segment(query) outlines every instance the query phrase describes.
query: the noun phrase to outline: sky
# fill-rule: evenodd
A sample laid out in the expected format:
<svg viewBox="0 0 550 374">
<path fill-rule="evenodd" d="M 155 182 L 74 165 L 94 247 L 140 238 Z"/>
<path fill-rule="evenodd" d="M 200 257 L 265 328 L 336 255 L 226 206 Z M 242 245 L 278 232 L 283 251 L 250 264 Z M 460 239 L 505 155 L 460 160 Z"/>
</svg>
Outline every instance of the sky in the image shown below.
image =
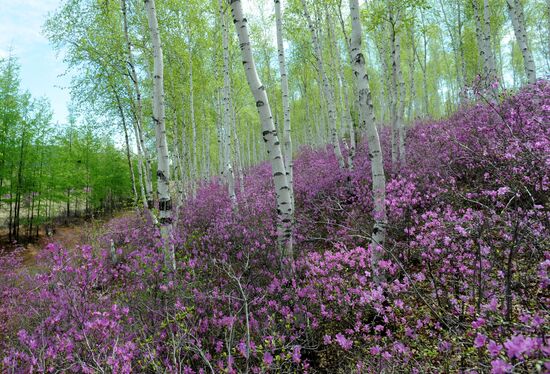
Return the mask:
<svg viewBox="0 0 550 374">
<path fill-rule="evenodd" d="M 46 16 L 57 8 L 61 2 L 60 0 L 0 0 L 0 57 L 7 57 L 11 53 L 17 58 L 20 65 L 21 88 L 30 92 L 33 97 L 45 97 L 50 101 L 53 111 L 53 122 L 65 123 L 68 112 L 67 108 L 70 98 L 68 87 L 69 83 L 69 78 L 61 75 L 65 72 L 66 67 L 62 61 L 62 56 L 58 57 L 41 31 Z"/>
<path fill-rule="evenodd" d="M 69 86 L 70 78 L 63 75 L 66 70 L 62 54 L 58 56 L 42 32 L 42 27 L 49 12 L 55 11 L 61 4 L 62 0 L 0 0 L 0 57 L 4 58 L 9 56 L 10 52 L 17 58 L 20 65 L 21 88 L 30 92 L 33 97 L 47 97 L 53 109 L 53 122 L 67 123 L 68 107 L 70 100 Z M 249 1 L 244 3 L 247 12 L 256 12 L 255 7 Z M 269 7 L 266 11 L 270 11 Z"/>
</svg>

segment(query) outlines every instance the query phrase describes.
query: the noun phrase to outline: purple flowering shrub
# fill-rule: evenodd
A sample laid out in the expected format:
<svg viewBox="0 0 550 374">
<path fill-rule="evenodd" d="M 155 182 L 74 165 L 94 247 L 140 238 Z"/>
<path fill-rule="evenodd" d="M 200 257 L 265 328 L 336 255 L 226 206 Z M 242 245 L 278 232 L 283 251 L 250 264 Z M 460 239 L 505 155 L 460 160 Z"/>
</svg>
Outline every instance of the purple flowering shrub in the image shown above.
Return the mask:
<svg viewBox="0 0 550 374">
<path fill-rule="evenodd" d="M 364 143 L 359 147 L 353 171 L 339 169 L 332 151 L 302 149 L 295 161 L 296 218 L 294 275 L 280 260 L 276 243 L 274 198 L 269 165 L 263 163 L 247 171 L 244 193 L 238 195 L 238 208 L 233 208 L 224 187 L 214 181 L 204 185 L 182 206 L 172 240 L 177 252 L 178 272 L 164 275 L 161 234 L 145 219 L 137 215 L 111 220 L 97 248 L 86 245 L 70 250 L 51 243 L 42 253 L 40 270 L 26 271 L 14 256 L 0 258 L 0 368 L 2 372 L 56 371 L 81 372 L 173 372 L 194 373 L 217 372 L 394 372 L 549 372 L 549 327 L 550 218 L 548 195 L 550 184 L 550 83 L 542 81 L 516 94 L 503 96 L 500 104 L 478 104 L 462 109 L 445 121 L 418 123 L 407 131 L 407 164 L 392 168 L 387 133 L 382 133 L 387 179 L 388 234 L 379 268 L 384 281 L 375 284 L 369 242 L 373 222 L 370 165 Z M 116 262 L 109 253 L 111 240 L 116 246 Z"/>
</svg>

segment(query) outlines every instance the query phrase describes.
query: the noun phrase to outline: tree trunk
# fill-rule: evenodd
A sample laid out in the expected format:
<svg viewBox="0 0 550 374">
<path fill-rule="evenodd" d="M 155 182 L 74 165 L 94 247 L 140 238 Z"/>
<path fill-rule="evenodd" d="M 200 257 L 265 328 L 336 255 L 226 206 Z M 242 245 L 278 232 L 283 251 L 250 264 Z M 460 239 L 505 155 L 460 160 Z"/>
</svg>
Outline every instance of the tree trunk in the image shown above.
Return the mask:
<svg viewBox="0 0 550 374">
<path fill-rule="evenodd" d="M 195 197 L 196 195 L 196 183 L 199 178 L 198 170 L 197 153 L 198 152 L 197 143 L 196 125 L 195 116 L 194 99 L 193 76 L 193 63 L 191 43 L 191 38 L 189 35 L 189 75 L 190 109 L 191 125 L 192 129 L 193 151 L 193 160 L 192 158 L 193 172 L 191 177 L 192 189 L 192 196 Z"/>
<path fill-rule="evenodd" d="M 401 67 L 401 37 L 399 32 L 397 32 L 395 38 L 395 52 L 394 56 L 395 60 L 396 74 L 398 87 L 396 96 L 398 101 L 397 114 L 397 127 L 398 137 L 399 161 L 402 167 L 406 163 L 405 140 L 406 136 L 404 122 L 405 94 L 405 84 Z M 400 22 L 395 26 L 397 27 L 401 24 Z"/>
<path fill-rule="evenodd" d="M 458 41 L 460 53 L 460 57 L 461 71 L 462 80 L 460 88 L 461 96 L 460 94 L 462 100 L 465 96 L 465 88 L 467 83 L 466 68 L 466 62 L 464 52 L 463 38 L 462 31 L 463 26 L 462 17 L 462 10 L 460 4 L 460 0 L 457 4 L 458 36 Z"/>
<path fill-rule="evenodd" d="M 332 89 L 324 67 L 321 44 L 319 40 L 312 20 L 308 10 L 306 0 L 301 0 L 304 12 L 312 38 L 318 70 L 320 75 L 326 101 L 328 114 L 328 122 L 331 142 L 335 154 L 341 168 L 345 168 L 345 161 L 341 151 L 340 142 L 338 136 L 336 122 L 336 110 L 333 89 Z"/>
<path fill-rule="evenodd" d="M 240 139 L 238 135 L 237 128 L 238 128 L 235 107 L 231 99 L 230 101 L 231 107 L 231 115 L 232 119 L 231 122 L 231 129 L 233 133 L 234 145 L 234 159 L 237 166 L 237 174 L 239 182 L 239 189 L 242 196 L 245 192 L 244 187 L 244 183 L 243 164 L 241 150 L 241 144 Z"/>
<path fill-rule="evenodd" d="M 523 57 L 525 73 L 528 81 L 531 85 L 536 82 L 536 70 L 534 60 L 529 46 L 525 22 L 522 4 L 517 0 L 506 0 L 509 14 L 514 30 L 515 35 Z"/>
<path fill-rule="evenodd" d="M 399 121 L 398 110 L 399 102 L 398 79 L 397 66 L 399 62 L 397 55 L 397 43 L 396 26 L 393 22 L 392 15 L 390 15 L 390 32 L 391 54 L 391 61 L 392 70 L 390 91 L 391 103 L 390 107 L 391 113 L 390 112 L 391 124 L 391 147 L 392 167 L 395 169 L 397 165 L 399 156 L 398 134 L 399 130 Z"/>
<path fill-rule="evenodd" d="M 141 156 L 144 160 L 145 168 L 145 186 L 146 204 L 149 209 L 153 209 L 153 193 L 152 176 L 151 159 L 148 154 L 145 144 L 143 133 L 143 114 L 141 94 L 138 77 L 135 67 L 132 50 L 132 45 L 129 37 L 127 17 L 126 0 L 122 0 L 121 5 L 123 17 L 123 25 L 126 44 L 127 61 L 130 69 L 130 77 L 133 83 L 136 97 L 136 113 L 135 117 L 136 123 L 136 142 L 140 143 L 139 147 L 141 150 Z"/>
<path fill-rule="evenodd" d="M 374 272 L 376 281 L 379 282 L 383 279 L 378 268 L 378 263 L 382 257 L 381 253 L 385 240 L 387 219 L 386 218 L 385 195 L 385 175 L 383 167 L 383 159 L 379 137 L 375 122 L 374 111 L 373 113 L 368 77 L 365 67 L 365 59 L 361 49 L 362 41 L 362 37 L 361 24 L 359 16 L 359 9 L 358 0 L 349 0 L 350 14 L 352 20 L 351 49 L 350 53 L 353 70 L 357 85 L 357 90 L 361 122 L 360 125 L 361 130 L 366 131 L 369 151 L 369 158 L 371 162 L 372 185 L 374 201 L 374 208 L 373 212 L 374 220 L 374 224 L 371 242 L 372 243 Z"/>
<path fill-rule="evenodd" d="M 147 198 L 145 187 L 146 183 L 144 180 L 144 172 L 143 157 L 143 153 L 139 139 L 138 128 L 137 126 L 134 126 L 134 134 L 136 141 L 136 146 L 138 157 L 138 176 L 140 184 L 140 190 L 143 206 L 144 204 L 144 209 L 148 209 Z"/>
<path fill-rule="evenodd" d="M 156 132 L 157 154 L 157 185 L 159 200 L 159 219 L 161 234 L 163 240 L 165 261 L 165 266 L 168 271 L 175 271 L 176 267 L 174 248 L 171 242 L 172 220 L 172 208 L 169 185 L 170 181 L 169 156 L 167 145 L 165 123 L 164 93 L 163 80 L 163 57 L 159 30 L 154 0 L 144 0 L 146 8 L 151 41 L 153 46 L 154 69 L 153 112 L 153 120 Z"/>
<path fill-rule="evenodd" d="M 134 199 L 134 206 L 138 206 L 138 195 L 136 186 L 135 177 L 134 171 L 131 158 L 128 132 L 127 128 L 126 119 L 122 105 L 118 94 L 114 88 L 112 88 L 113 93 L 114 93 L 117 104 L 121 118 L 125 138 L 126 152 L 129 169 L 130 174 L 131 178 L 132 188 Z"/>
<path fill-rule="evenodd" d="M 242 5 L 240 0 L 230 0 L 234 24 L 238 35 L 242 56 L 243 65 L 248 83 L 254 97 L 262 126 L 262 133 L 264 141 L 267 147 L 267 152 L 270 158 L 275 189 L 277 204 L 278 225 L 277 226 L 278 242 L 282 251 L 283 256 L 292 260 L 293 256 L 292 241 L 292 219 L 293 213 L 290 195 L 290 189 L 287 177 L 280 144 L 274 124 L 270 106 L 265 89 L 260 80 L 258 75 L 252 53 L 246 18 L 244 18 L 242 10 Z"/>
<path fill-rule="evenodd" d="M 474 16 L 476 24 L 476 37 L 482 64 L 482 69 L 481 78 L 483 79 L 485 87 L 490 87 L 491 82 L 495 79 L 494 65 L 492 57 L 492 52 L 490 40 L 490 24 L 488 2 L 484 0 L 483 17 L 483 24 L 482 22 L 479 7 L 478 0 L 472 0 L 472 4 L 474 12 Z M 489 25 L 489 30 L 486 29 Z"/>
<path fill-rule="evenodd" d="M 236 205 L 237 201 L 235 191 L 235 180 L 231 154 L 231 129 L 231 107 L 230 102 L 231 88 L 229 72 L 229 49 L 228 30 L 224 12 L 222 0 L 219 0 L 219 12 L 222 29 L 223 64 L 224 85 L 222 92 L 223 109 L 222 130 L 222 143 L 224 155 L 224 172 L 227 184 L 229 196 L 233 205 Z"/>
<path fill-rule="evenodd" d="M 337 80 L 340 94 L 340 104 L 342 113 L 341 118 L 341 129 L 342 137 L 345 138 L 346 132 L 349 136 L 349 146 L 345 143 L 347 154 L 347 165 L 349 170 L 353 171 L 353 162 L 355 155 L 355 148 L 356 150 L 354 127 L 350 107 L 347 87 L 341 62 L 341 56 L 338 43 L 335 39 L 332 23 L 328 16 L 328 9 L 327 12 L 327 20 L 331 37 L 331 44 L 335 45 L 335 49 L 336 55 L 334 64 L 337 76 Z M 351 50 L 348 38 L 345 29 L 343 18 L 340 7 L 338 6 L 340 21 L 344 38 L 346 42 L 345 45 L 347 48 L 348 52 Z"/>
<path fill-rule="evenodd" d="M 21 198 L 23 186 L 23 170 L 25 166 L 25 162 L 24 158 L 25 154 L 25 145 L 26 129 L 24 126 L 21 136 L 20 151 L 20 155 L 18 169 L 17 178 L 16 199 L 14 220 L 15 240 L 19 240 L 20 211 L 21 209 Z"/>
<path fill-rule="evenodd" d="M 493 51 L 491 39 L 490 14 L 489 0 L 483 0 L 484 8 L 483 7 L 484 30 L 485 47 L 486 49 L 487 65 L 490 75 L 491 81 L 492 81 L 498 78 L 497 76 L 495 58 Z"/>
<path fill-rule="evenodd" d="M 293 174 L 293 155 L 291 131 L 289 96 L 288 79 L 286 69 L 285 55 L 283 41 L 282 21 L 280 0 L 274 0 L 275 6 L 277 41 L 279 66 L 281 81 L 284 131 L 284 157 L 287 179 L 290 191 L 290 196 L 292 208 L 294 210 Z"/>
</svg>

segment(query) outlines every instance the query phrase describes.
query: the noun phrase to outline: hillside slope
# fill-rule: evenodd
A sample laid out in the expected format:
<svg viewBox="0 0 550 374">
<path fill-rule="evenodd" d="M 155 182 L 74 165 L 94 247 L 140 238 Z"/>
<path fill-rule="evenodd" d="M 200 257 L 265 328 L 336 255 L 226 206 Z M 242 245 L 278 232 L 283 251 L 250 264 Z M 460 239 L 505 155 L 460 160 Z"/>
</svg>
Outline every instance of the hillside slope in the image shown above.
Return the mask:
<svg viewBox="0 0 550 374">
<path fill-rule="evenodd" d="M 276 248 L 274 198 L 266 163 L 248 171 L 243 194 L 238 196 L 238 209 L 234 210 L 224 188 L 215 182 L 203 186 L 179 214 L 180 220 L 174 234 L 179 270 L 168 282 L 163 275 L 159 232 L 138 216 L 111 221 L 101 249 L 83 244 L 79 250 L 68 250 L 52 243 L 44 250 L 40 261 L 50 267 L 40 274 L 20 274 L 16 258 L 0 258 L 0 352 L 2 372 L 64 370 L 78 372 L 112 371 L 117 372 L 224 372 L 485 372 L 549 372 L 549 325 L 550 216 L 549 212 L 550 164 L 550 83 L 543 81 L 494 104 L 468 106 L 445 121 L 418 123 L 407 132 L 407 165 L 392 171 L 389 153 L 385 154 L 387 175 L 388 237 L 381 265 L 386 281 L 379 285 L 373 283 L 370 263 L 369 234 L 372 226 L 370 166 L 364 145 L 359 148 L 353 172 L 340 169 L 331 151 L 302 149 L 295 162 L 296 224 L 296 259 L 294 275 L 283 272 Z M 111 239 L 117 247 L 118 261 L 113 265 L 108 249 Z M 388 135 L 383 133 L 383 148 L 388 152 Z"/>
</svg>

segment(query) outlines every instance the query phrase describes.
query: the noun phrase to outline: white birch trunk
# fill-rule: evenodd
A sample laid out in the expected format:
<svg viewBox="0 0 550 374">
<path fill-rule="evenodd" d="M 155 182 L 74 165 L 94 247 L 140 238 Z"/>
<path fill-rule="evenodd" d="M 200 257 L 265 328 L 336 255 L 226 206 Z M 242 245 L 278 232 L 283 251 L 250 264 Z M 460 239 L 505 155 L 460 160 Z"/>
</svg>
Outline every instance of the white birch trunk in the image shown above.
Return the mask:
<svg viewBox="0 0 550 374">
<path fill-rule="evenodd" d="M 193 170 L 191 178 L 192 187 L 192 193 L 193 199 L 196 195 L 196 183 L 199 178 L 197 158 L 197 151 L 198 153 L 197 142 L 196 123 L 195 119 L 194 98 L 193 75 L 193 63 L 191 41 L 189 36 L 189 89 L 190 111 L 190 117 L 192 130 L 193 152 L 192 160 Z"/>
<path fill-rule="evenodd" d="M 495 77 L 492 61 L 492 53 L 490 41 L 490 30 L 487 30 L 487 25 L 489 24 L 488 3 L 484 0 L 483 17 L 483 24 L 480 13 L 478 0 L 472 0 L 472 4 L 474 12 L 474 16 L 476 24 L 476 37 L 478 44 L 479 54 L 481 58 L 482 66 L 482 76 L 485 86 L 488 87 Z"/>
<path fill-rule="evenodd" d="M 285 55 L 283 41 L 282 21 L 280 0 L 274 0 L 276 20 L 277 43 L 279 67 L 281 79 L 282 101 L 283 111 L 284 133 L 284 156 L 285 166 L 290 192 L 290 196 L 292 208 L 294 210 L 293 174 L 293 155 L 291 131 L 289 96 L 288 79 L 286 69 Z"/>
<path fill-rule="evenodd" d="M 234 159 L 237 165 L 237 174 L 239 181 L 239 190 L 242 196 L 245 192 L 244 187 L 244 183 L 243 164 L 241 150 L 241 144 L 240 139 L 238 135 L 237 128 L 238 128 L 237 124 L 236 113 L 235 108 L 232 101 L 230 101 L 231 105 L 231 114 L 232 118 L 231 123 L 231 128 L 234 141 L 234 150 L 235 150 L 234 154 L 235 158 Z"/>
<path fill-rule="evenodd" d="M 224 150 L 224 172 L 227 184 L 229 196 L 233 205 L 236 205 L 237 201 L 235 191 L 235 180 L 231 154 L 231 102 L 230 104 L 231 87 L 229 73 L 229 45 L 227 25 L 223 8 L 222 0 L 218 0 L 219 6 L 219 13 L 222 30 L 223 65 L 224 84 L 222 92 L 223 111 L 222 128 L 222 143 Z"/>
<path fill-rule="evenodd" d="M 404 119 L 405 97 L 405 84 L 401 67 L 401 39 L 400 34 L 398 31 L 395 37 L 395 52 L 394 56 L 395 60 L 396 74 L 398 87 L 396 96 L 398 101 L 397 110 L 397 124 L 398 138 L 399 160 L 400 164 L 404 165 L 406 162 L 405 141 L 406 133 L 405 135 Z M 399 28 L 400 22 L 398 22 L 395 26 Z"/>
<path fill-rule="evenodd" d="M 487 60 L 487 65 L 490 75 L 491 82 L 497 78 L 497 72 L 496 68 L 495 57 L 493 51 L 491 39 L 490 14 L 489 0 L 483 0 L 484 4 L 483 10 L 484 26 L 484 35 Z"/>
<path fill-rule="evenodd" d="M 416 105 L 415 80 L 415 76 L 414 78 L 415 70 L 414 45 L 415 44 L 414 37 L 414 30 L 412 27 L 410 36 L 411 40 L 411 53 L 409 57 L 409 98 L 408 107 L 407 120 L 409 123 L 413 121 L 415 110 Z"/>
<path fill-rule="evenodd" d="M 382 99 L 381 120 L 383 122 L 391 122 L 391 104 L 392 96 L 390 88 L 391 86 L 391 78 L 392 74 L 388 66 L 387 56 L 387 52 L 386 43 L 376 43 L 377 50 L 380 57 L 381 67 L 382 69 L 381 74 L 383 78 L 382 91 Z M 384 39 L 386 31 L 384 26 L 381 31 Z"/>
<path fill-rule="evenodd" d="M 138 205 L 138 200 L 139 196 L 138 195 L 136 186 L 135 175 L 131 158 L 130 149 L 130 145 L 128 131 L 126 121 L 126 119 L 120 98 L 116 90 L 112 87 L 113 94 L 114 94 L 121 119 L 124 133 L 126 149 L 127 156 L 129 165 L 129 169 L 131 178 L 132 188 L 134 199 L 134 205 L 137 209 Z"/>
<path fill-rule="evenodd" d="M 188 167 L 187 167 L 189 156 L 187 158 L 189 146 L 187 140 L 187 132 L 185 126 L 185 99 L 182 95 L 181 100 L 181 130 L 180 145 L 179 154 L 181 155 L 179 167 L 180 171 L 180 177 L 179 181 L 180 189 L 182 192 L 182 199 L 186 200 L 187 196 L 187 189 L 186 180 L 188 180 L 187 175 Z"/>
<path fill-rule="evenodd" d="M 328 114 L 328 122 L 331 142 L 335 154 L 341 168 L 345 168 L 345 161 L 341 151 L 341 149 L 337 131 L 336 110 L 333 90 L 332 89 L 324 67 L 321 44 L 317 36 L 317 33 L 310 15 L 308 11 L 306 0 L 301 0 L 304 12 L 311 35 L 316 57 L 317 65 L 321 79 L 326 101 Z"/>
<path fill-rule="evenodd" d="M 240 0 L 230 0 L 234 24 L 238 35 L 242 56 L 243 65 L 248 83 L 254 97 L 262 126 L 262 135 L 267 148 L 267 152 L 270 160 L 275 188 L 277 207 L 278 223 L 277 227 L 278 241 L 284 256 L 290 259 L 293 259 L 292 239 L 292 219 L 293 213 L 290 195 L 290 190 L 288 182 L 280 144 L 274 124 L 270 106 L 265 89 L 260 80 L 258 75 L 252 53 L 246 18 L 244 18 L 242 10 L 242 5 Z"/>
<path fill-rule="evenodd" d="M 181 182 L 183 182 L 184 178 L 182 166 L 182 156 L 180 152 L 180 141 L 178 127 L 178 119 L 176 111 L 174 111 L 173 141 L 173 148 L 174 150 L 173 155 L 175 159 L 173 170 L 173 179 L 177 182 L 176 189 L 177 187 L 176 200 L 176 208 L 174 212 L 173 218 L 173 222 L 177 225 L 179 218 L 179 213 L 184 201 L 184 195 L 183 186 Z"/>
<path fill-rule="evenodd" d="M 130 77 L 133 83 L 136 96 L 136 125 L 136 142 L 139 142 L 139 146 L 141 149 L 141 154 L 144 161 L 139 161 L 145 164 L 145 190 L 147 209 L 153 209 L 153 191 L 152 176 L 151 159 L 148 154 L 145 144 L 143 133 L 143 113 L 141 95 L 139 84 L 139 79 L 136 71 L 133 57 L 132 46 L 129 36 L 128 29 L 127 15 L 126 0 L 122 0 L 121 6 L 123 17 L 123 26 L 126 44 L 126 49 L 128 64 L 130 68 Z"/>
<path fill-rule="evenodd" d="M 463 28 L 462 14 L 462 10 L 459 2 L 457 2 L 457 6 L 458 38 L 458 42 L 460 53 L 461 74 L 462 80 L 460 90 L 461 88 L 461 98 L 465 98 L 465 89 L 467 77 L 466 72 L 466 62 L 464 52 L 464 47 L 462 30 Z"/>
<path fill-rule="evenodd" d="M 247 147 L 247 167 L 249 168 L 251 167 L 253 163 L 252 156 L 252 131 L 251 127 L 247 121 L 246 125 L 247 133 L 247 143 L 246 141 Z"/>
<path fill-rule="evenodd" d="M 205 126 L 203 127 L 202 136 L 203 149 L 202 166 L 202 171 L 203 169 L 202 175 L 204 182 L 208 181 L 210 174 L 210 142 L 209 127 L 208 122 L 206 118 L 206 114 L 204 112 L 204 120 Z"/>
<path fill-rule="evenodd" d="M 252 161 L 254 164 L 258 163 L 260 159 L 259 160 L 258 154 L 257 143 L 258 142 L 254 141 L 252 143 L 253 152 L 253 156 Z"/>
<path fill-rule="evenodd" d="M 144 204 L 144 209 L 148 209 L 145 189 L 145 185 L 143 173 L 144 166 L 143 163 L 143 155 L 140 144 L 137 130 L 137 126 L 134 126 L 134 134 L 136 141 L 136 146 L 138 157 L 138 176 L 140 184 L 140 189 L 142 200 L 143 206 Z"/>
<path fill-rule="evenodd" d="M 389 88 L 390 94 L 390 103 L 391 133 L 391 154 L 393 167 L 395 168 L 397 164 L 399 151 L 397 138 L 399 125 L 398 122 L 398 89 L 397 66 L 398 62 L 396 57 L 397 51 L 396 44 L 396 35 L 395 24 L 391 18 L 390 19 L 391 60 L 391 64 L 392 68 L 391 73 L 391 84 Z"/>
<path fill-rule="evenodd" d="M 334 28 L 327 9 L 327 21 L 329 29 L 329 35 L 331 35 L 331 44 L 333 44 L 336 56 L 334 62 L 336 73 L 336 80 L 338 84 L 340 100 L 341 114 L 341 128 L 340 128 L 342 136 L 345 139 L 346 134 L 349 135 L 349 145 L 347 145 L 344 139 L 344 145 L 347 151 L 347 166 L 350 171 L 353 170 L 353 160 L 355 156 L 355 137 L 353 123 L 350 108 L 347 88 L 341 61 L 341 56 L 338 43 L 335 38 Z M 341 11 L 339 11 L 340 17 L 342 24 L 342 32 L 346 41 L 345 45 L 349 53 L 350 50 L 350 46 L 348 38 L 346 34 Z"/>
<path fill-rule="evenodd" d="M 513 27 L 515 35 L 523 57 L 525 73 L 528 81 L 531 85 L 536 82 L 536 69 L 535 64 L 531 50 L 529 46 L 522 4 L 517 0 L 506 0 L 509 14 Z"/>
<path fill-rule="evenodd" d="M 218 154 L 218 174 L 222 176 L 223 183 L 227 183 L 225 175 L 225 161 L 224 163 L 225 155 L 225 149 L 223 143 L 224 139 L 222 129 L 222 112 L 220 95 L 220 91 L 218 88 L 217 92 L 216 111 L 216 128 L 217 132 Z"/>
<path fill-rule="evenodd" d="M 172 206 L 170 194 L 170 186 L 169 151 L 168 153 L 165 124 L 164 94 L 163 79 L 163 56 L 154 0 L 144 0 L 146 9 L 151 40 L 153 47 L 154 68 L 153 81 L 154 79 L 153 102 L 153 121 L 155 125 L 156 140 L 158 152 L 157 157 L 158 166 L 157 169 L 157 186 L 159 198 L 159 217 L 161 236 L 163 240 L 165 261 L 165 266 L 168 271 L 175 271 L 176 267 L 174 247 L 171 242 L 172 220 Z"/>
<path fill-rule="evenodd" d="M 384 246 L 387 220 L 386 218 L 385 195 L 385 176 L 383 166 L 383 160 L 378 132 L 376 126 L 373 114 L 369 114 L 370 99 L 370 93 L 368 77 L 365 67 L 365 59 L 361 49 L 362 39 L 362 34 L 360 21 L 358 0 L 350 0 L 349 3 L 352 22 L 351 47 L 351 60 L 355 78 L 357 82 L 357 88 L 362 122 L 360 126 L 362 130 L 366 130 L 369 150 L 369 157 L 371 162 L 372 185 L 374 201 L 374 208 L 373 212 L 374 220 L 374 224 L 372 236 L 373 262 L 375 281 L 378 283 L 384 279 L 378 267 L 378 263 L 382 257 L 382 247 Z"/>
<path fill-rule="evenodd" d="M 307 133 L 307 140 L 306 144 L 313 148 L 315 147 L 315 137 L 313 129 L 314 123 L 312 126 L 311 122 L 310 103 L 307 88 L 307 82 L 304 82 L 302 96 L 304 97 L 306 110 L 306 121 L 305 121 Z"/>
<path fill-rule="evenodd" d="M 476 39 L 479 51 L 478 51 L 481 58 L 481 65 L 477 65 L 483 70 L 487 69 L 486 68 L 485 45 L 484 35 L 479 12 L 479 7 L 478 0 L 471 0 L 474 13 L 476 32 Z"/>
</svg>

